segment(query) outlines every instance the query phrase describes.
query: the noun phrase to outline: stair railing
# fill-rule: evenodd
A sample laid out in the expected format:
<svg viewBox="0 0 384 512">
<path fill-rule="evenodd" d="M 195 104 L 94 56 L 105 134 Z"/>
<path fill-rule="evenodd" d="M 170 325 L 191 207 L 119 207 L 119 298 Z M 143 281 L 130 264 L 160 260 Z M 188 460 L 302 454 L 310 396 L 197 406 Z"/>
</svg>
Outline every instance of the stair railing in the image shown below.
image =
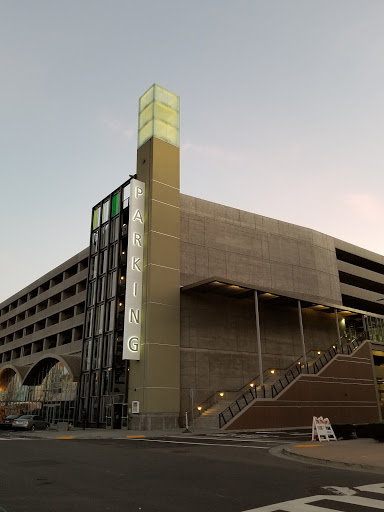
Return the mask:
<svg viewBox="0 0 384 512">
<path fill-rule="evenodd" d="M 301 374 L 303 373 L 303 368 L 308 373 L 316 374 L 324 367 L 338 354 L 350 354 L 358 348 L 368 337 L 367 332 L 363 331 L 353 340 L 344 346 L 338 347 L 335 343 L 317 359 L 312 365 L 300 365 L 296 363 L 296 367 L 293 367 L 287 372 L 271 386 L 272 398 L 276 396 Z M 226 424 L 252 401 L 257 398 L 265 398 L 265 387 L 263 387 L 262 396 L 257 396 L 256 389 L 251 388 L 237 399 L 232 404 L 219 414 L 219 429 Z"/>
</svg>

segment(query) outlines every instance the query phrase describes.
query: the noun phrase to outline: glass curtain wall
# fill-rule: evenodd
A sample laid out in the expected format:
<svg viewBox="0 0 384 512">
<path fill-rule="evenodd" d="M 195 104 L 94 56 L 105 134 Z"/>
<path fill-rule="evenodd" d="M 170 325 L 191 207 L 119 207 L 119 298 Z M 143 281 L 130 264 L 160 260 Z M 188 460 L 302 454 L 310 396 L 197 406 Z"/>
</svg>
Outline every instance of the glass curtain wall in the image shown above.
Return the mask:
<svg viewBox="0 0 384 512">
<path fill-rule="evenodd" d="M 74 423 L 74 413 L 77 390 L 77 383 L 74 382 L 68 370 L 63 363 L 48 360 L 41 364 L 33 379 L 32 383 L 28 385 L 23 385 L 18 375 L 15 373 L 8 372 L 2 380 L 2 386 L 0 392 L 0 407 L 4 414 L 16 414 L 27 413 L 40 415 L 51 424 L 55 424 L 61 422 Z"/>
<path fill-rule="evenodd" d="M 127 363 L 121 360 L 124 313 L 128 211 L 129 207 L 129 183 L 128 181 L 94 207 L 92 213 L 90 242 L 89 269 L 82 360 L 82 372 L 79 392 L 78 421 L 82 422 L 86 416 L 87 425 L 96 427 L 101 426 L 113 427 L 114 403 L 126 405 L 127 395 L 126 387 L 128 368 Z"/>
<path fill-rule="evenodd" d="M 366 316 L 365 319 L 367 329 L 369 333 L 369 340 L 380 343 L 384 343 L 384 319 L 379 318 L 370 316 Z"/>
</svg>

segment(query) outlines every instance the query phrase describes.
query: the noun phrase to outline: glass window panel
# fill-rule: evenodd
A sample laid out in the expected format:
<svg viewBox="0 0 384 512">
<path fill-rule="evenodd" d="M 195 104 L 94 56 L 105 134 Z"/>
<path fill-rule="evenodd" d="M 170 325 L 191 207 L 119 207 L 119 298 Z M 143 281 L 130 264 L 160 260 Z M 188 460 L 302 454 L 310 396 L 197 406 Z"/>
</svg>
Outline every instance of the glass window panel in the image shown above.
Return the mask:
<svg viewBox="0 0 384 512">
<path fill-rule="evenodd" d="M 98 249 L 98 241 L 99 235 L 98 231 L 96 231 L 92 233 L 91 240 L 91 254 L 94 254 Z"/>
<path fill-rule="evenodd" d="M 110 203 L 108 199 L 107 201 L 103 203 L 102 210 L 102 223 L 108 221 L 109 217 L 109 205 Z"/>
<path fill-rule="evenodd" d="M 101 227 L 100 238 L 100 249 L 105 248 L 108 244 L 108 238 L 109 224 L 107 224 Z"/>
<path fill-rule="evenodd" d="M 110 372 L 106 371 L 105 370 L 102 374 L 102 382 L 101 395 L 109 395 L 109 388 L 110 376 Z"/>
<path fill-rule="evenodd" d="M 113 299 L 113 300 L 107 303 L 106 325 L 106 331 L 110 331 L 114 329 L 115 313 L 115 299 Z"/>
<path fill-rule="evenodd" d="M 112 214 L 111 212 L 112 217 L 118 214 L 119 212 L 119 193 L 117 193 L 113 196 L 112 201 Z"/>
<path fill-rule="evenodd" d="M 152 102 L 142 111 L 140 112 L 139 117 L 139 129 L 142 129 L 143 126 L 153 119 L 154 113 L 154 103 Z"/>
<path fill-rule="evenodd" d="M 89 309 L 91 310 L 88 310 L 86 316 L 85 332 L 85 336 L 86 338 L 92 336 L 93 327 L 92 322 L 93 324 L 93 309 Z"/>
<path fill-rule="evenodd" d="M 95 281 L 91 281 L 90 283 L 89 281 L 88 288 L 87 305 L 88 307 L 94 305 L 95 299 Z"/>
<path fill-rule="evenodd" d="M 107 294 L 107 298 L 110 298 L 116 295 L 117 287 L 117 270 L 113 272 L 109 273 L 108 277 Z"/>
<path fill-rule="evenodd" d="M 83 374 L 81 384 L 81 397 L 86 397 L 88 394 L 89 388 L 88 390 L 89 384 L 89 374 Z"/>
<path fill-rule="evenodd" d="M 91 374 L 91 386 L 90 395 L 93 396 L 97 396 L 98 394 L 98 388 L 99 384 L 98 373 L 97 374 L 96 372 Z"/>
<path fill-rule="evenodd" d="M 100 338 L 95 338 L 93 343 L 92 360 L 92 369 L 96 369 L 100 367 Z"/>
<path fill-rule="evenodd" d="M 100 207 L 96 208 L 95 208 L 93 212 L 93 218 L 92 229 L 95 229 L 99 227 L 100 223 Z"/>
<path fill-rule="evenodd" d="M 130 188 L 130 184 L 128 184 L 123 190 L 123 208 L 127 208 L 129 206 Z"/>
<path fill-rule="evenodd" d="M 102 251 L 99 256 L 100 256 L 99 263 L 99 274 L 105 274 L 105 273 L 107 269 L 107 255 L 106 251 Z"/>
<path fill-rule="evenodd" d="M 90 368 L 90 348 L 91 340 L 86 340 L 84 341 L 83 358 L 83 367 L 82 365 L 83 371 L 88 371 Z M 80 394 L 82 395 L 80 396 L 85 396 L 85 394 Z M 83 389 L 82 392 L 83 393 Z"/>
<path fill-rule="evenodd" d="M 179 116 L 178 112 L 163 104 L 156 102 L 155 105 L 155 118 L 164 122 L 176 128 L 179 128 Z"/>
<path fill-rule="evenodd" d="M 120 220 L 118 216 L 117 218 L 113 219 L 111 223 L 111 243 L 118 240 L 119 232 Z"/>
<path fill-rule="evenodd" d="M 100 334 L 102 333 L 103 327 L 104 306 L 104 305 L 100 305 L 96 306 L 95 315 L 95 324 L 94 331 L 95 335 Z"/>
<path fill-rule="evenodd" d="M 142 112 L 148 104 L 152 102 L 154 98 L 154 86 L 153 86 L 141 96 L 139 100 L 139 111 Z"/>
<path fill-rule="evenodd" d="M 109 334 L 104 337 L 103 358 L 103 367 L 112 367 L 113 345 L 113 341 L 114 339 L 113 334 Z"/>
<path fill-rule="evenodd" d="M 100 277 L 97 284 L 97 302 L 100 302 L 104 300 L 105 292 L 105 276 L 101 277 Z"/>
<path fill-rule="evenodd" d="M 89 279 L 93 279 L 96 277 L 97 273 L 97 267 L 98 255 L 91 257 L 90 263 L 89 278 Z"/>
<path fill-rule="evenodd" d="M 109 270 L 110 270 L 117 267 L 118 261 L 118 244 L 116 244 L 110 247 L 109 258 Z"/>
</svg>

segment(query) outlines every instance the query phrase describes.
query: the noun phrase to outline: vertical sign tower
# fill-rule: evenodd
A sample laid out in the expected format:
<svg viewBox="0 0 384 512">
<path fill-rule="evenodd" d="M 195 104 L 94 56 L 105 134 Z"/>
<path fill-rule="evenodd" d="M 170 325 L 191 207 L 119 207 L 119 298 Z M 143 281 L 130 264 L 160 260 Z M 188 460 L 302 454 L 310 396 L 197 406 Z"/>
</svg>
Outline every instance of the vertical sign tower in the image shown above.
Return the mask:
<svg viewBox="0 0 384 512">
<path fill-rule="evenodd" d="M 134 415 L 131 427 L 143 429 L 168 428 L 177 426 L 180 408 L 180 207 L 179 102 L 180 97 L 155 84 L 139 99 L 139 113 L 137 167 L 137 179 L 144 184 L 145 196 L 142 305 L 141 314 L 140 360 L 132 360 L 130 364 L 129 389 L 129 402 L 138 401 L 140 405 L 140 413 Z"/>
</svg>

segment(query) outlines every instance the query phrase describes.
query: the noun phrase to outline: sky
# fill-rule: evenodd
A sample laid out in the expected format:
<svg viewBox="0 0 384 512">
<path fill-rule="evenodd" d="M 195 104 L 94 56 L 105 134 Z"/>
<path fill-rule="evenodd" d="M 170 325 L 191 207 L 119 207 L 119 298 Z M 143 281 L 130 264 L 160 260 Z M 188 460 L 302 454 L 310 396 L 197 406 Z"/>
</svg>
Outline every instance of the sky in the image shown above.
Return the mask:
<svg viewBox="0 0 384 512">
<path fill-rule="evenodd" d="M 384 255 L 383 223 L 384 157 L 384 64 L 384 1 L 378 0 L 171 0 L 0 0 L 0 303 L 87 246 L 92 206 L 136 172 L 138 98 L 155 82 L 181 96 L 181 192 L 314 229 Z"/>
</svg>

